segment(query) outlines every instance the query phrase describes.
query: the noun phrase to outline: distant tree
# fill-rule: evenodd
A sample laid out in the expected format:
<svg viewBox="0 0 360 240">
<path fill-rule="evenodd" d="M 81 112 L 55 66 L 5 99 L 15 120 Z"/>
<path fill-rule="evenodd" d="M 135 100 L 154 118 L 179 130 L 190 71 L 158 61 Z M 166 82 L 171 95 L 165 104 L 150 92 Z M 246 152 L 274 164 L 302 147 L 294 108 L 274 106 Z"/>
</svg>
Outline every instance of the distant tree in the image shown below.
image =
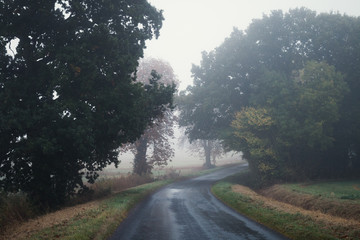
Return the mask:
<svg viewBox="0 0 360 240">
<path fill-rule="evenodd" d="M 194 85 L 187 88 L 186 91 L 182 91 L 177 99 L 178 108 L 180 110 L 179 125 L 185 127 L 185 132 L 188 136 L 190 141 L 198 139 L 210 140 L 217 139 L 219 134 L 219 129 L 229 125 L 230 121 L 230 117 L 232 113 L 224 103 L 229 101 L 229 97 L 225 89 L 218 88 L 216 77 L 217 79 L 219 72 L 215 71 L 215 59 L 213 54 L 206 54 L 204 51 L 203 55 L 203 59 L 200 67 L 193 65 L 192 70 L 194 81 Z"/>
<path fill-rule="evenodd" d="M 210 140 L 198 139 L 191 142 L 189 148 L 192 152 L 204 158 L 204 167 L 209 168 L 214 167 L 216 164 L 216 160 L 224 153 L 222 145 L 219 141 L 215 140 Z"/>
<path fill-rule="evenodd" d="M 174 132 L 173 128 L 176 121 L 172 106 L 168 106 L 162 114 L 152 122 L 141 136 L 135 143 L 131 143 L 124 145 L 121 151 L 125 152 L 130 150 L 134 155 L 133 172 L 140 175 L 144 174 L 151 173 L 153 166 L 163 166 L 168 164 L 168 163 L 174 155 L 174 150 L 170 142 L 170 141 L 174 136 Z M 178 80 L 170 64 L 163 60 L 152 58 L 145 58 L 140 60 L 137 70 L 137 81 L 146 84 L 148 84 L 151 79 L 155 77 L 160 82 L 166 86 L 174 86 L 178 84 Z"/>
<path fill-rule="evenodd" d="M 136 70 L 138 59 L 142 56 L 146 40 L 158 35 L 163 19 L 162 13 L 158 11 L 145 0 L 131 1 L 92 1 L 88 0 L 70 1 L 48 0 L 32 1 L 18 0 L 16 1 L 1 1 L 0 16 L 0 188 L 6 191 L 24 191 L 30 194 L 33 199 L 45 205 L 54 206 L 62 203 L 77 190 L 84 188 L 82 179 L 84 175 L 89 182 L 93 182 L 97 176 L 97 172 L 110 163 L 118 164 L 118 148 L 122 144 L 136 140 L 153 120 L 163 113 L 167 104 L 171 104 L 174 89 L 159 83 L 155 79 L 145 86 L 135 82 L 132 75 Z M 18 41 L 17 47 L 14 40 Z"/>
<path fill-rule="evenodd" d="M 149 79 L 151 79 L 151 74 L 154 69 L 158 75 L 159 74 L 161 78 L 160 82 L 166 85 L 170 86 L 174 84 L 177 86 L 179 85 L 179 81 L 176 75 L 175 74 L 173 69 L 169 62 L 166 61 L 162 59 L 150 57 L 140 58 L 136 74 L 136 80 L 144 84 L 149 84 Z"/>
<path fill-rule="evenodd" d="M 180 112 L 179 119 L 179 125 L 185 128 L 185 134 L 187 135 L 192 146 L 199 150 L 203 151 L 205 158 L 205 162 L 204 166 L 208 167 L 212 167 L 211 160 L 211 153 L 217 149 L 218 149 L 218 138 L 220 130 L 225 127 L 228 127 L 230 123 L 230 118 L 226 115 L 229 113 L 228 109 L 224 108 L 224 102 L 228 101 L 228 96 L 225 91 L 218 91 L 219 89 L 216 84 L 210 82 L 203 81 L 204 76 L 215 77 L 216 73 L 211 66 L 214 57 L 203 52 L 203 59 L 202 64 L 205 66 L 199 67 L 193 66 L 192 70 L 194 79 L 194 86 L 189 86 L 186 91 L 181 92 L 177 99 L 177 105 Z"/>
</svg>

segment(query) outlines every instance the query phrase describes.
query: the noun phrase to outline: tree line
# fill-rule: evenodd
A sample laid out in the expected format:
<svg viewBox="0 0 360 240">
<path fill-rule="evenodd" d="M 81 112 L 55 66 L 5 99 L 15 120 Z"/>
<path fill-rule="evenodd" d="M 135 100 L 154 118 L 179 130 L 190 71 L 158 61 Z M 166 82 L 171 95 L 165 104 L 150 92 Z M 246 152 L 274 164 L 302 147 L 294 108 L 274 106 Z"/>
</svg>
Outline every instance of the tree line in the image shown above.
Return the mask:
<svg viewBox="0 0 360 240">
<path fill-rule="evenodd" d="M 241 151 L 249 163 L 251 171 L 261 183 L 270 183 L 276 181 L 290 181 L 308 178 L 321 178 L 359 176 L 360 164 L 360 80 L 360 18 L 334 13 L 318 13 L 305 8 L 297 8 L 285 13 L 281 11 L 274 11 L 260 19 L 254 20 L 245 31 L 234 29 L 230 36 L 219 46 L 211 52 L 203 52 L 201 64 L 192 66 L 193 85 L 179 95 L 180 124 L 186 128 L 186 132 L 190 140 L 202 139 L 211 140 L 221 140 L 227 150 Z"/>
</svg>

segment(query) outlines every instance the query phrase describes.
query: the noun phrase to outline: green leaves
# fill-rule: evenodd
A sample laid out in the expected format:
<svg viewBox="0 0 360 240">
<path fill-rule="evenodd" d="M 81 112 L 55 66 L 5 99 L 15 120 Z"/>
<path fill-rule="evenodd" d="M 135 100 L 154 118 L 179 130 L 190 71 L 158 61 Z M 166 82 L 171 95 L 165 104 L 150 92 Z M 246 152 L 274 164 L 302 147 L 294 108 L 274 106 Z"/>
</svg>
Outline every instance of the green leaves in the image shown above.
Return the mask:
<svg viewBox="0 0 360 240">
<path fill-rule="evenodd" d="M 323 150 L 331 146 L 334 140 L 333 135 L 333 126 L 339 119 L 340 115 L 340 104 L 348 89 L 343 77 L 340 73 L 335 71 L 335 68 L 323 62 L 319 63 L 313 61 L 307 63 L 297 82 L 297 86 L 299 93 L 297 103 L 298 109 L 302 116 L 304 132 L 308 137 L 304 137 L 303 141 L 308 143 L 309 146 L 314 147 L 316 146 Z"/>
<path fill-rule="evenodd" d="M 156 116 L 151 119 L 151 124 L 147 127 L 142 135 L 133 143 L 126 144 L 121 150 L 121 151 L 125 152 L 129 150 L 135 155 L 133 167 L 133 172 L 140 175 L 151 173 L 153 166 L 163 166 L 167 164 L 174 155 L 174 151 L 169 140 L 174 137 L 173 126 L 176 119 L 172 111 L 174 107 L 172 102 L 172 96 L 176 90 L 176 84 L 177 80 L 172 68 L 169 63 L 159 59 L 149 58 L 139 60 L 139 66 L 137 70 L 136 77 L 137 81 L 146 84 L 144 85 L 146 97 L 145 102 L 148 111 L 153 111 L 157 114 L 151 114 L 151 116 Z M 171 99 L 170 103 L 167 103 L 167 99 Z"/>
<path fill-rule="evenodd" d="M 310 159 L 317 153 L 325 151 L 333 145 L 334 139 L 333 127 L 339 118 L 339 105 L 347 89 L 343 76 L 328 64 L 311 61 L 306 64 L 304 69 L 299 71 L 294 77 L 287 79 L 283 75 L 265 71 L 264 76 L 258 79 L 256 89 L 253 93 L 251 99 L 254 107 L 244 108 L 236 114 L 232 126 L 239 149 L 247 152 L 254 169 L 265 179 L 269 180 L 275 171 L 279 171 L 283 167 L 291 167 L 296 162 L 302 162 L 304 157 Z M 287 177 L 284 172 L 275 176 Z M 297 171 L 304 171 L 303 167 L 298 167 Z M 293 149 L 302 150 L 300 157 L 298 152 Z"/>
<path fill-rule="evenodd" d="M 174 90 L 155 83 L 145 89 L 143 85 L 134 83 L 132 76 L 142 55 L 146 40 L 158 35 L 163 19 L 162 14 L 144 0 L 134 1 L 94 1 L 90 0 L 72 1 L 30 1 L 19 0 L 6 2 L 0 7 L 0 40 L 2 49 L 0 55 L 0 188 L 7 190 L 25 190 L 41 203 L 54 206 L 63 202 L 79 187 L 83 187 L 82 173 L 86 172 L 87 179 L 91 182 L 97 177 L 96 172 L 111 163 L 118 164 L 117 151 L 119 145 L 137 139 L 155 117 L 162 113 L 164 105 L 171 104 Z M 11 59 L 4 50 L 5 45 L 15 37 L 19 39 L 16 55 Z M 56 3 L 62 5 L 62 9 L 56 8 Z"/>
<path fill-rule="evenodd" d="M 286 12 L 274 11 L 260 19 L 255 19 L 244 32 L 236 29 L 220 46 L 208 53 L 204 53 L 201 64 L 193 67 L 194 84 L 181 97 L 184 104 L 181 110 L 181 124 L 187 127 L 188 136 L 193 139 L 201 138 L 222 139 L 226 144 L 228 149 L 243 151 L 250 163 L 257 161 L 262 157 L 270 156 L 277 163 L 270 168 L 264 167 L 270 175 L 289 179 L 300 176 L 317 177 L 321 175 L 331 177 L 335 172 L 339 173 L 351 172 L 357 176 L 360 166 L 360 122 L 359 99 L 360 83 L 359 59 L 360 25 L 359 18 L 351 17 L 333 13 L 327 14 L 319 14 L 304 7 Z M 266 115 L 271 118 L 272 126 L 266 130 Z M 239 124 L 232 134 L 229 129 L 231 122 Z M 273 152 L 265 153 L 268 148 Z M 259 162 L 252 166 L 261 166 Z"/>
<path fill-rule="evenodd" d="M 269 157 L 275 157 L 275 153 L 272 151 L 270 146 L 272 142 L 271 130 L 275 124 L 274 120 L 271 117 L 266 109 L 262 108 L 256 109 L 251 107 L 249 108 L 245 108 L 241 111 L 236 113 L 235 118 L 231 125 L 234 130 L 234 134 L 239 140 L 239 144 L 243 143 L 243 147 L 239 146 L 239 148 L 249 152 L 253 158 L 259 159 Z"/>
</svg>

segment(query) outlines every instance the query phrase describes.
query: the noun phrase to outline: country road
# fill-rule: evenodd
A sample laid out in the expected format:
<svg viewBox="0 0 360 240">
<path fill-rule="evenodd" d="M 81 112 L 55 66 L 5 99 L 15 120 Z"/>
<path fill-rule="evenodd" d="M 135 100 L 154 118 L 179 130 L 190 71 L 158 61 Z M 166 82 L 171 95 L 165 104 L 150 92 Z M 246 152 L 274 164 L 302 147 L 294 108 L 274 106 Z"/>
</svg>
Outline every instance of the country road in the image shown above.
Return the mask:
<svg viewBox="0 0 360 240">
<path fill-rule="evenodd" d="M 142 203 L 130 213 L 129 217 L 121 224 L 113 235 L 108 240 L 138 239 L 155 240 L 166 240 L 179 239 L 183 240 L 224 239 L 287 239 L 279 234 L 233 211 L 218 200 L 211 194 L 210 187 L 216 181 L 240 171 L 247 167 L 243 166 L 237 166 L 219 170 L 213 173 L 185 181 L 174 183 L 163 188 L 154 194 Z"/>
</svg>

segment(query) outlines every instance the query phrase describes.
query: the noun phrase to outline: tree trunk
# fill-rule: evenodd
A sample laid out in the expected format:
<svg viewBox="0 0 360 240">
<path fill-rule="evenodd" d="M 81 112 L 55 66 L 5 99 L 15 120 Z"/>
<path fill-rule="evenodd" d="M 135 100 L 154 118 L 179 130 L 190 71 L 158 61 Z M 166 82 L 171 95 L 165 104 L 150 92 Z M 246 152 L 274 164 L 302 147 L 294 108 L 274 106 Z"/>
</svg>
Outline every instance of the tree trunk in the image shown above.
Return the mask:
<svg viewBox="0 0 360 240">
<path fill-rule="evenodd" d="M 203 140 L 203 144 L 205 155 L 205 162 L 204 166 L 207 168 L 211 168 L 212 167 L 211 160 L 211 145 L 209 140 Z"/>
<path fill-rule="evenodd" d="M 147 147 L 148 140 L 147 137 L 143 136 L 139 139 L 136 149 L 136 152 L 134 160 L 133 173 L 140 175 L 146 174 L 150 172 L 151 170 L 151 166 L 148 165 L 146 157 Z"/>
</svg>

